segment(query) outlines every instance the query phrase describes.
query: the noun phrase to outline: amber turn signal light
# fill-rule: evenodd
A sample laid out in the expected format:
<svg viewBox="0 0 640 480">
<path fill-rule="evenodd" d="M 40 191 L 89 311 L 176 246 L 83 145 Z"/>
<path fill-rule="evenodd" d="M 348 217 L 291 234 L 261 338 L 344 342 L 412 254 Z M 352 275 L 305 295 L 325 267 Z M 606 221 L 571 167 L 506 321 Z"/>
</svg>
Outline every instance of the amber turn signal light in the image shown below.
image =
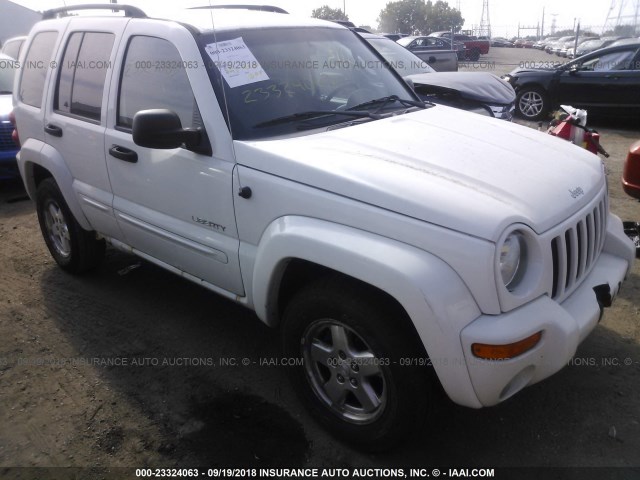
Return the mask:
<svg viewBox="0 0 640 480">
<path fill-rule="evenodd" d="M 542 337 L 542 331 L 541 331 L 524 339 L 514 343 L 503 345 L 497 345 L 474 343 L 471 348 L 473 355 L 479 358 L 489 360 L 507 360 L 521 355 L 535 347 L 538 344 Z"/>
</svg>

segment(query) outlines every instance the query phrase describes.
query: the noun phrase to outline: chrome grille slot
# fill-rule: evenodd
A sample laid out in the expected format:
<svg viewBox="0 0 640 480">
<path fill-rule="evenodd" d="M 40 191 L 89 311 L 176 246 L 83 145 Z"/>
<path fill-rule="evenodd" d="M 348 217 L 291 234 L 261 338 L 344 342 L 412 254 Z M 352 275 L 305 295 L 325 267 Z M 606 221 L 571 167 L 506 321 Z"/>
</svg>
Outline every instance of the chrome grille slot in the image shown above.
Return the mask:
<svg viewBox="0 0 640 480">
<path fill-rule="evenodd" d="M 587 215 L 587 233 L 588 251 L 589 267 L 593 263 L 596 250 L 595 245 L 595 237 L 594 232 L 595 226 L 593 216 L 591 213 Z"/>
<path fill-rule="evenodd" d="M 576 230 L 577 238 L 578 249 L 577 256 L 578 260 L 577 271 L 577 277 L 580 278 L 583 274 L 585 270 L 587 258 L 586 257 L 586 234 L 584 226 L 584 219 L 578 222 Z"/>
<path fill-rule="evenodd" d="M 571 223 L 562 227 L 551 240 L 551 252 L 553 268 L 553 273 L 551 289 L 551 296 L 555 299 L 563 299 L 572 292 L 588 273 L 598 257 L 604 245 L 606 234 L 606 223 L 607 207 L 606 198 L 601 198 L 596 205 L 581 217 L 572 219 Z"/>
</svg>

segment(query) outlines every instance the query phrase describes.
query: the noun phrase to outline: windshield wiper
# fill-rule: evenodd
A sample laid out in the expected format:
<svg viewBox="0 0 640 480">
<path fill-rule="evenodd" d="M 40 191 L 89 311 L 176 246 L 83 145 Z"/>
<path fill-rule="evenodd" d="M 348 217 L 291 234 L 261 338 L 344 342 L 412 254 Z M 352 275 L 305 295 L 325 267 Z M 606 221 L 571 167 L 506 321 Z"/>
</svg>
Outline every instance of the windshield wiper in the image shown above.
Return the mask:
<svg viewBox="0 0 640 480">
<path fill-rule="evenodd" d="M 8 91 L 2 90 L 1 89 L 0 94 L 12 94 L 12 91 Z"/>
<path fill-rule="evenodd" d="M 389 115 L 362 111 L 325 111 L 319 110 L 317 111 L 308 111 L 296 113 L 277 118 L 256 124 L 252 128 L 261 128 L 266 127 L 303 120 L 332 115 L 340 115 L 361 118 L 369 118 L 375 120 L 385 118 Z"/>
<path fill-rule="evenodd" d="M 405 99 L 401 99 L 396 95 L 391 95 L 368 101 L 357 105 L 348 109 L 349 111 L 353 110 L 357 110 L 371 106 L 381 104 L 378 108 L 374 114 L 375 114 L 381 110 L 389 104 L 394 102 L 398 102 L 405 106 L 412 106 L 424 109 L 427 108 L 427 105 L 432 105 L 425 102 Z"/>
</svg>

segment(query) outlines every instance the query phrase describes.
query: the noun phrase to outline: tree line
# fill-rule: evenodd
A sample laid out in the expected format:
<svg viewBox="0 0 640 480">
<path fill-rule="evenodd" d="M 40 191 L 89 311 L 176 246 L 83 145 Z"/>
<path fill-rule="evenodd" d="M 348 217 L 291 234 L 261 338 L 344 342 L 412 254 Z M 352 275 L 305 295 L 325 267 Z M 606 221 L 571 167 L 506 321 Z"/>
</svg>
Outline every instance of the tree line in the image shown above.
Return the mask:
<svg viewBox="0 0 640 480">
<path fill-rule="evenodd" d="M 460 10 L 450 7 L 446 1 L 438 0 L 434 2 L 430 0 L 399 0 L 387 3 L 386 7 L 381 11 L 378 17 L 378 30 L 390 33 L 401 33 L 413 35 L 425 34 L 436 31 L 449 30 L 459 31 L 464 23 Z M 349 18 L 342 9 L 334 9 L 326 5 L 313 10 L 312 17 L 328 20 L 348 21 Z"/>
</svg>

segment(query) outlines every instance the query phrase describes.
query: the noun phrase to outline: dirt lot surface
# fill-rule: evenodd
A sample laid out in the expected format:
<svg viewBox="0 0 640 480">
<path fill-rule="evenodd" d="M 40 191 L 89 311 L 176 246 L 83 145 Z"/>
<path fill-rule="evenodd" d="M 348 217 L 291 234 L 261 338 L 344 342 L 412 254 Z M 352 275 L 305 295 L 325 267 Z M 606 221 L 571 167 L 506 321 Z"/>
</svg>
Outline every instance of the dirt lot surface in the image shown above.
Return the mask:
<svg viewBox="0 0 640 480">
<path fill-rule="evenodd" d="M 45 478 L 43 471 L 3 470 L 7 467 L 83 467 L 74 478 L 104 478 L 104 469 L 119 467 L 318 467 L 322 468 L 393 467 L 453 468 L 527 466 L 640 467 L 640 261 L 636 263 L 614 306 L 579 350 L 575 360 L 555 376 L 529 388 L 499 406 L 481 410 L 465 409 L 443 399 L 435 420 L 415 439 L 390 453 L 365 454 L 333 439 L 307 415 L 291 391 L 284 368 L 260 363 L 278 357 L 278 333 L 265 327 L 251 312 L 152 265 L 110 249 L 99 271 L 75 278 L 56 267 L 43 242 L 33 207 L 18 182 L 0 182 L 0 475 Z M 609 171 L 612 210 L 624 219 L 640 221 L 640 204 L 623 194 L 619 182 L 623 160 L 629 145 L 640 137 L 640 128 L 595 121 L 611 157 L 605 161 Z M 613 478 L 610 467 L 599 478 Z"/>
</svg>

